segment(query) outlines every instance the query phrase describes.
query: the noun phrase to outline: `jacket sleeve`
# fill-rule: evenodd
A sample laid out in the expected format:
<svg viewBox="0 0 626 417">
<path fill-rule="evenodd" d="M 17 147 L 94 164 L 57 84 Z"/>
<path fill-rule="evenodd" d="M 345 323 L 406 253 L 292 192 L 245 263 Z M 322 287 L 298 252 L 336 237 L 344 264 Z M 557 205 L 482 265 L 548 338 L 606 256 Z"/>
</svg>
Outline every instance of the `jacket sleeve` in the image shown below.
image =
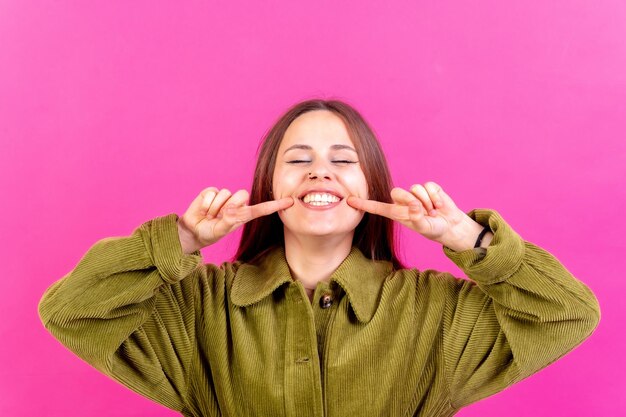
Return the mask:
<svg viewBox="0 0 626 417">
<path fill-rule="evenodd" d="M 189 255 L 182 254 L 176 227 L 177 215 L 171 214 L 144 223 L 128 237 L 106 238 L 94 244 L 70 273 L 47 289 L 39 305 L 40 317 L 46 328 L 64 345 L 94 367 L 141 394 L 175 410 L 182 410 L 187 390 L 186 379 L 188 362 L 192 353 L 194 337 L 194 308 L 195 278 L 181 280 L 194 272 L 202 260 L 199 252 Z"/>
<path fill-rule="evenodd" d="M 591 290 L 571 275 L 557 259 L 541 248 L 520 238 L 496 211 L 479 209 L 467 214 L 480 224 L 489 225 L 494 235 L 489 247 L 456 252 L 444 246 L 444 253 L 463 270 L 471 280 L 445 279 L 451 294 L 446 302 L 444 322 L 444 358 L 452 405 L 458 408 L 493 394 L 547 366 L 574 348 L 592 333 L 600 319 L 599 305 Z"/>
</svg>

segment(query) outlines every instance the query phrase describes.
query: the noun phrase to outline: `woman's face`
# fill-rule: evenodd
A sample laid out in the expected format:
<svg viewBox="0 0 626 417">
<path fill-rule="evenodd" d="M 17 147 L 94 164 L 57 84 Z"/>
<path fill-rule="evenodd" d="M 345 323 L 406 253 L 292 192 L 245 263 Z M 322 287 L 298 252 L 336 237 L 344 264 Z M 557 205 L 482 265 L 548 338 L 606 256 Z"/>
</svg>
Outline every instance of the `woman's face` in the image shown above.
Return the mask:
<svg viewBox="0 0 626 417">
<path fill-rule="evenodd" d="M 346 202 L 348 196 L 352 195 L 363 198 L 368 198 L 368 186 L 355 149 L 342 120 L 332 112 L 324 110 L 317 110 L 305 113 L 294 120 L 287 130 L 279 147 L 273 177 L 273 194 L 275 199 L 290 196 L 294 198 L 294 205 L 279 213 L 287 233 L 303 236 L 345 236 L 351 239 L 355 229 L 363 217 L 363 213 L 349 206 Z"/>
</svg>

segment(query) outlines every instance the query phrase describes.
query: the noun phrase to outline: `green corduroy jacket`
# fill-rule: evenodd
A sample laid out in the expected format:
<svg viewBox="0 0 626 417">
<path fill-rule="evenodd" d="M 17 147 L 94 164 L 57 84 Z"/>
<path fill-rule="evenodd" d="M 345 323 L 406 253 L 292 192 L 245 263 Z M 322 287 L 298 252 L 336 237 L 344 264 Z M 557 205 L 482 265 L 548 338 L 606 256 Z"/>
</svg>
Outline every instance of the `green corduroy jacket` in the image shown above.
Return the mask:
<svg viewBox="0 0 626 417">
<path fill-rule="evenodd" d="M 62 343 L 93 366 L 137 392 L 187 416 L 452 416 L 463 406 L 493 394 L 547 366 L 582 342 L 596 328 L 601 314 L 595 296 L 548 252 L 520 238 L 495 210 L 476 209 L 468 214 L 479 223 L 490 226 L 495 235 L 489 247 L 456 252 L 444 247 L 445 254 L 473 280 L 455 278 L 448 273 L 415 269 L 393 270 L 391 263 L 371 261 L 355 248 L 326 283 L 319 283 L 311 304 L 302 285 L 292 279 L 282 247 L 269 252 L 259 264 L 224 263 L 221 267 L 202 263 L 201 253 L 183 254 L 178 238 L 175 213 L 143 223 L 130 237 L 107 238 L 96 243 L 69 274 L 48 288 L 38 308 L 46 328 Z"/>
</svg>

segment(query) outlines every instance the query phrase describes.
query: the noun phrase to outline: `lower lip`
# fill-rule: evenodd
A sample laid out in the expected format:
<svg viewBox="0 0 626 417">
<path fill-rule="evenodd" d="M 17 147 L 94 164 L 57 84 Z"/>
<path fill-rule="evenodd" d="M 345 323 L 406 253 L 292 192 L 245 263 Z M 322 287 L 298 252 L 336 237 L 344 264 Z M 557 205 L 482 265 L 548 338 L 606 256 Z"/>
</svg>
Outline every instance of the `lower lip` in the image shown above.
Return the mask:
<svg viewBox="0 0 626 417">
<path fill-rule="evenodd" d="M 299 199 L 300 202 L 305 208 L 315 210 L 326 210 L 331 209 L 339 205 L 343 200 L 342 200 L 324 205 L 319 205 L 319 206 L 306 203 L 302 200 Z"/>
</svg>

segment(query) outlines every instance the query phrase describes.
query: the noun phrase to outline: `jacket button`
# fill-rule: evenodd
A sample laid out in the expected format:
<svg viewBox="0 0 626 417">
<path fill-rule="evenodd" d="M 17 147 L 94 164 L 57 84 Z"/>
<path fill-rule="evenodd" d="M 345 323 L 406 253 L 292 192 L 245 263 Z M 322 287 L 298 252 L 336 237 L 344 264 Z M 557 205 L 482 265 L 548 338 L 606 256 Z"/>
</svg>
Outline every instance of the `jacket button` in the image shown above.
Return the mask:
<svg viewBox="0 0 626 417">
<path fill-rule="evenodd" d="M 320 299 L 320 307 L 324 309 L 330 308 L 333 302 L 333 299 L 331 294 L 324 294 Z"/>
</svg>

